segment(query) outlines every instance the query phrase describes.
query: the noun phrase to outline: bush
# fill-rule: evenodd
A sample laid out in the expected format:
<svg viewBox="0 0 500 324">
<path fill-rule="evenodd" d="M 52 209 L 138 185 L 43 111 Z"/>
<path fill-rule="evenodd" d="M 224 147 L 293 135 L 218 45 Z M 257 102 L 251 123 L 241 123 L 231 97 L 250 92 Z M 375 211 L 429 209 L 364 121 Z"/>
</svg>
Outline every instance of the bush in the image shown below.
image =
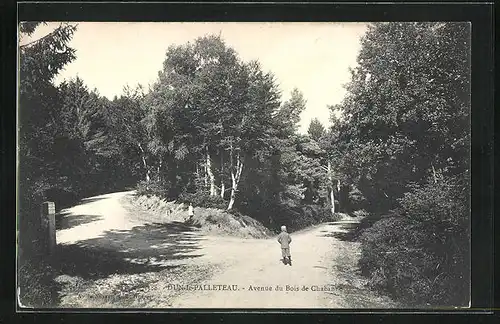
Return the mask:
<svg viewBox="0 0 500 324">
<path fill-rule="evenodd" d="M 55 274 L 55 270 L 42 256 L 38 256 L 25 254 L 19 261 L 18 266 L 18 284 L 20 288 L 20 300 L 23 306 L 32 307 L 56 307 L 58 302 L 57 297 L 57 285 L 54 280 Z"/>
<path fill-rule="evenodd" d="M 330 221 L 337 221 L 340 217 L 339 213 L 332 215 L 330 207 L 315 205 L 307 205 L 299 207 L 292 207 L 280 206 L 273 217 L 275 225 L 274 231 L 279 232 L 280 225 L 286 225 L 289 232 L 300 230 L 310 226 Z"/>
<path fill-rule="evenodd" d="M 351 209 L 363 209 L 367 203 L 367 201 L 360 190 L 356 187 L 352 187 L 348 194 L 349 206 L 350 204 Z"/>
<path fill-rule="evenodd" d="M 361 210 L 357 210 L 353 212 L 353 216 L 356 217 L 361 218 L 365 218 L 369 216 L 370 215 L 366 210 L 362 209 Z"/>
<path fill-rule="evenodd" d="M 69 207 L 77 203 L 79 199 L 79 195 L 75 192 L 67 189 L 63 189 L 56 187 L 52 187 L 45 192 L 44 196 L 45 200 L 51 201 L 55 203 L 56 210 L 59 211 L 62 209 Z"/>
<path fill-rule="evenodd" d="M 136 189 L 137 195 L 153 196 L 157 196 L 161 198 L 167 198 L 169 193 L 170 187 L 169 183 L 166 181 L 157 180 L 153 180 L 147 181 L 144 180 L 137 183 Z"/>
<path fill-rule="evenodd" d="M 20 217 L 18 225 L 17 254 L 18 261 L 17 266 L 17 282 L 20 289 L 20 300 L 23 306 L 32 307 L 55 307 L 57 303 L 57 286 L 54 281 L 55 271 L 51 265 L 44 250 L 45 246 L 41 243 L 45 234 L 42 230 L 40 222 L 39 211 L 39 205 L 31 204 L 32 205 L 25 204 L 20 210 L 20 214 L 24 217 Z"/>
<path fill-rule="evenodd" d="M 188 204 L 192 202 L 193 206 L 200 207 L 220 209 L 226 210 L 228 204 L 223 198 L 217 195 L 213 196 L 203 192 L 189 193 L 184 192 L 178 197 L 177 201 L 179 202 Z"/>
<path fill-rule="evenodd" d="M 447 305 L 468 305 L 469 296 L 469 211 L 469 192 L 466 179 L 462 177 L 443 180 L 436 184 L 429 184 L 408 193 L 400 200 L 400 206 L 393 214 L 378 221 L 361 235 L 362 249 L 360 268 L 368 278 L 371 286 L 383 289 L 395 297 L 414 304 Z"/>
</svg>

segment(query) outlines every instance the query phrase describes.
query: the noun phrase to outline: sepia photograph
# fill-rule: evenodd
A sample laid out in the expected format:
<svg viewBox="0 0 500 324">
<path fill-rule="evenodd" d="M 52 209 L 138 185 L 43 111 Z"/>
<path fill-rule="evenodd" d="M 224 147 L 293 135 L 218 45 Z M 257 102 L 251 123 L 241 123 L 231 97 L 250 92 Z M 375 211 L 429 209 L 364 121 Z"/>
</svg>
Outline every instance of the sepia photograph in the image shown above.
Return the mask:
<svg viewBox="0 0 500 324">
<path fill-rule="evenodd" d="M 17 198 L 17 309 L 402 309 L 457 309 L 470 307 L 471 295 L 471 185 L 471 22 L 172 22 L 18 21 Z"/>
</svg>

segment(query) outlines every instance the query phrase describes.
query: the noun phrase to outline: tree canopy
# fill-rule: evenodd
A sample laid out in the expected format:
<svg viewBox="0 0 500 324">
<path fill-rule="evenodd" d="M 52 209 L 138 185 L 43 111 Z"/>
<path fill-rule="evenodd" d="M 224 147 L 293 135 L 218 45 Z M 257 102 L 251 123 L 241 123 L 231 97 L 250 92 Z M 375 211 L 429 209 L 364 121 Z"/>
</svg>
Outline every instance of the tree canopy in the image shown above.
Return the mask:
<svg viewBox="0 0 500 324">
<path fill-rule="evenodd" d="M 350 176 L 350 182 L 357 182 L 367 195 L 389 207 L 394 207 L 396 199 L 409 189 L 412 183 L 422 183 L 432 178 L 436 181 L 444 176 L 463 172 L 469 168 L 467 159 L 469 147 L 470 103 L 470 59 L 468 49 L 470 41 L 470 33 L 466 25 L 450 23 L 379 23 L 371 25 L 363 39 L 357 67 L 352 71 L 352 81 L 346 85 L 347 95 L 341 104 L 331 108 L 342 112 L 342 122 L 338 126 L 338 139 L 334 142 L 341 156 L 337 167 Z"/>
<path fill-rule="evenodd" d="M 308 133 L 311 138 L 317 142 L 320 142 L 322 138 L 326 135 L 326 130 L 324 126 L 318 118 L 313 118 L 310 123 L 308 129 Z"/>
</svg>

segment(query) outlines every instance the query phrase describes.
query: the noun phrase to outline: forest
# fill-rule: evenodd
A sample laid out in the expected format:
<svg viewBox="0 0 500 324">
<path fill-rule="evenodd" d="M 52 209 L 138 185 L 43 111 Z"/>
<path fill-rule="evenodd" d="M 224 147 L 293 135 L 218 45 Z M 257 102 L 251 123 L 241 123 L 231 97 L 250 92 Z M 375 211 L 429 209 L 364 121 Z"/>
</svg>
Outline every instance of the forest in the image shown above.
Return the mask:
<svg viewBox="0 0 500 324">
<path fill-rule="evenodd" d="M 43 200 L 55 200 L 58 211 L 84 197 L 133 188 L 141 193 L 252 216 L 274 231 L 284 224 L 295 231 L 334 218 L 338 212 L 366 217 L 371 223 L 357 238 L 363 246 L 359 267 L 373 287 L 386 291 L 395 297 L 417 303 L 438 305 L 467 303 L 469 298 L 470 142 L 470 27 L 467 23 L 371 23 L 361 42 L 361 49 L 342 103 L 331 105 L 331 125 L 313 118 L 306 135 L 298 131 L 300 115 L 308 103 L 298 88 L 284 101 L 273 71 L 265 71 L 258 61 L 243 62 L 221 36 L 207 35 L 185 44 L 169 47 L 155 83 L 147 89 L 142 85 L 124 88 L 123 93 L 111 100 L 86 86 L 78 76 L 56 86 L 53 81 L 58 72 L 77 57 L 69 44 L 78 26 L 64 23 L 43 38 L 20 46 L 18 133 L 18 226 L 21 233 L 36 232 L 38 207 Z M 31 35 L 42 22 L 23 22 L 19 28 L 21 35 Z"/>
</svg>

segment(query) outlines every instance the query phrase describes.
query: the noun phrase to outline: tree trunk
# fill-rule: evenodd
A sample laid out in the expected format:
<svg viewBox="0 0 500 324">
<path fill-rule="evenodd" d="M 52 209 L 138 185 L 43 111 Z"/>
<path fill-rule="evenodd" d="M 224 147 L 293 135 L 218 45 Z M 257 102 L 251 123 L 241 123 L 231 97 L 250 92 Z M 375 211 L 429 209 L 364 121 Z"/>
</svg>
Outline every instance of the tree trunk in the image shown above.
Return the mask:
<svg viewBox="0 0 500 324">
<path fill-rule="evenodd" d="M 236 168 L 231 167 L 231 176 L 232 182 L 230 200 L 227 210 L 231 210 L 235 202 L 236 194 L 236 193 L 238 189 L 239 182 L 241 178 L 241 174 L 243 169 L 243 164 L 241 160 L 239 152 L 238 151 L 236 163 Z M 233 148 L 231 144 L 231 165 L 233 165 Z"/>
<path fill-rule="evenodd" d="M 147 162 L 144 149 L 140 143 L 137 144 L 141 152 L 141 158 L 143 163 L 144 169 L 145 167 L 146 173 L 145 178 L 148 183 L 150 182 L 150 171 Z"/>
<path fill-rule="evenodd" d="M 149 183 L 151 179 L 150 176 L 150 171 L 148 168 L 146 171 L 146 177 L 145 175 L 146 182 L 147 182 Z M 144 157 L 143 160 L 145 163 Z"/>
<path fill-rule="evenodd" d="M 223 179 L 221 179 L 221 190 L 220 195 L 222 199 L 224 199 L 225 187 L 225 185 Z"/>
<path fill-rule="evenodd" d="M 210 184 L 210 196 L 212 196 L 216 195 L 215 182 L 215 178 L 211 168 L 211 157 L 209 152 L 207 148 L 206 162 L 207 166 L 207 173 L 209 178 Z"/>
<path fill-rule="evenodd" d="M 341 193 L 340 195 L 341 189 L 340 180 L 337 180 L 337 187 L 338 197 L 339 205 L 338 212 L 340 212 L 341 207 L 340 203 L 341 197 Z"/>
<path fill-rule="evenodd" d="M 157 168 L 157 178 L 159 182 L 161 179 L 161 172 L 162 162 L 163 162 L 161 157 L 160 156 L 159 163 L 159 164 Z"/>
<path fill-rule="evenodd" d="M 235 200 L 235 193 L 237 189 L 237 187 L 234 183 L 234 181 L 233 180 L 233 185 L 231 190 L 230 201 L 227 210 L 231 210 L 233 207 Z"/>
<path fill-rule="evenodd" d="M 208 187 L 208 176 L 207 167 L 206 163 L 203 163 L 204 177 L 203 175 L 204 183 L 204 189 L 205 191 Z"/>
<path fill-rule="evenodd" d="M 220 164 L 220 195 L 222 199 L 224 199 L 225 193 L 224 173 L 224 150 L 223 147 L 219 148 L 221 166 Z M 220 129 L 220 137 L 224 139 L 224 129 L 222 121 L 222 119 L 219 119 Z"/>
<path fill-rule="evenodd" d="M 203 169 L 204 172 L 204 169 L 202 165 L 201 167 L 199 161 L 196 161 L 195 166 L 196 164 L 195 183 L 195 190 L 198 191 L 202 191 L 202 189 L 206 187 L 202 186 L 204 185 L 203 180 L 203 176 L 201 173 Z"/>
<path fill-rule="evenodd" d="M 220 181 L 221 184 L 220 189 L 221 187 L 220 195 L 222 199 L 224 199 L 225 191 L 224 174 L 224 166 L 223 155 L 223 151 L 222 149 L 220 153 L 221 155 L 221 164 Z"/>
<path fill-rule="evenodd" d="M 335 202 L 334 195 L 333 180 L 331 167 L 331 163 L 332 162 L 328 161 L 328 174 L 330 185 L 330 193 L 331 209 L 332 214 L 336 213 L 335 212 Z"/>
</svg>

